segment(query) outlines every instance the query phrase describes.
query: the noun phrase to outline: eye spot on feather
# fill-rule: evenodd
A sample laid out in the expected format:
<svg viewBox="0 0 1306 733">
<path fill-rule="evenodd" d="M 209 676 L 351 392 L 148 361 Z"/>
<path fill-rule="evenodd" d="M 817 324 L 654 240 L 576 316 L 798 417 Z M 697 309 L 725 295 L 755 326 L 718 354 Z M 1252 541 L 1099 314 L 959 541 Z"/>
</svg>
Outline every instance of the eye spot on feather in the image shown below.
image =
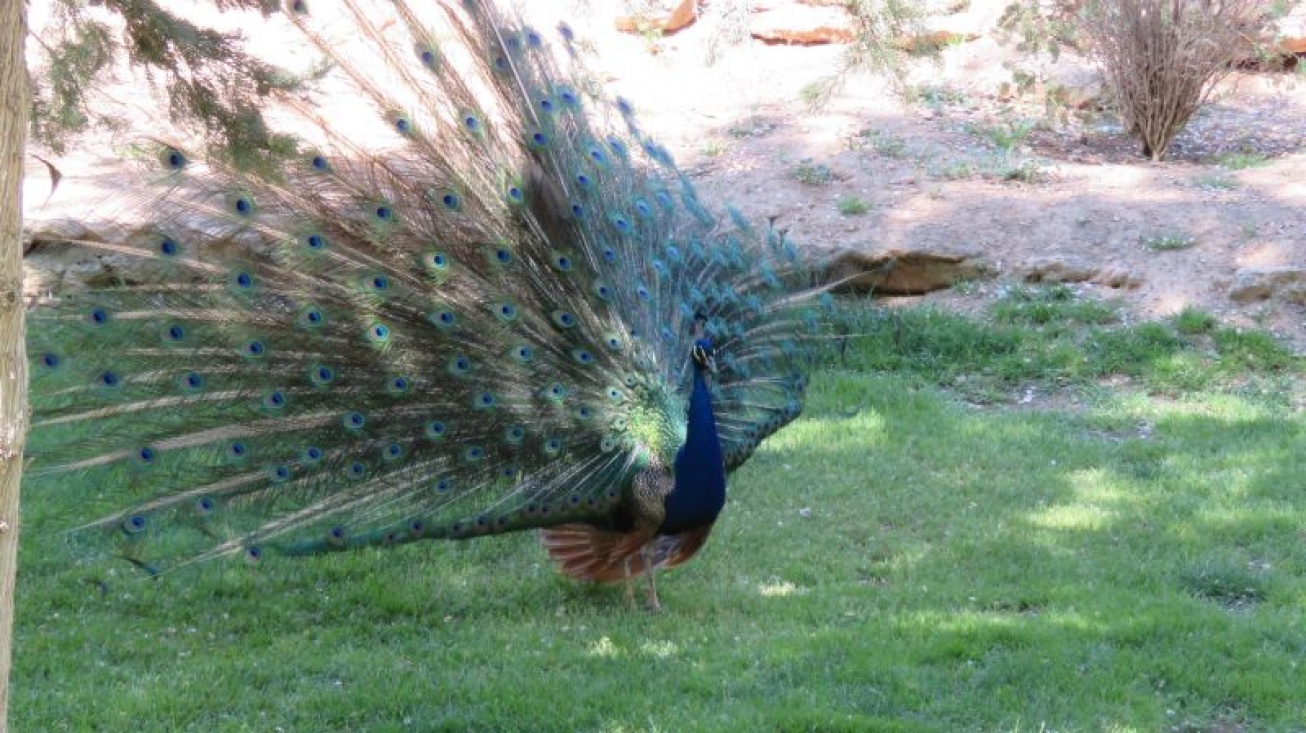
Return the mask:
<svg viewBox="0 0 1306 733">
<path fill-rule="evenodd" d="M 321 326 L 325 323 L 325 315 L 321 310 L 313 306 L 309 306 L 302 311 L 298 319 L 299 325 L 309 328 L 317 328 Z"/>
<path fill-rule="evenodd" d="M 553 312 L 551 317 L 554 324 L 563 329 L 569 329 L 575 326 L 577 322 L 575 315 L 567 311 L 558 310 Z"/>
<path fill-rule="evenodd" d="M 463 456 L 464 460 L 468 462 L 477 462 L 484 458 L 486 454 L 484 448 L 477 446 L 470 446 L 464 451 Z"/>
<path fill-rule="evenodd" d="M 233 283 L 237 289 L 246 291 L 252 289 L 255 283 L 255 279 L 252 274 L 244 271 L 237 271 L 233 277 Z"/>
<path fill-rule="evenodd" d="M 445 422 L 437 420 L 427 422 L 424 430 L 426 437 L 433 440 L 440 440 L 447 436 L 449 428 Z"/>
<path fill-rule="evenodd" d="M 180 324 L 171 324 L 163 330 L 163 337 L 165 341 L 173 343 L 179 343 L 185 340 L 186 334 L 185 330 Z"/>
<path fill-rule="evenodd" d="M 501 303 L 495 309 L 495 314 L 498 319 L 505 323 L 510 323 L 516 320 L 518 316 L 518 312 L 515 306 L 510 303 Z"/>
<path fill-rule="evenodd" d="M 382 450 L 383 459 L 390 461 L 398 460 L 404 456 L 404 449 L 399 443 L 390 443 Z"/>
<path fill-rule="evenodd" d="M 361 412 L 355 411 L 348 411 L 342 417 L 342 424 L 347 430 L 354 431 L 361 430 L 364 426 L 366 422 L 365 416 Z"/>
<path fill-rule="evenodd" d="M 44 368 L 53 370 L 59 366 L 61 362 L 59 356 L 53 353 L 48 352 L 41 355 L 40 362 Z"/>
<path fill-rule="evenodd" d="M 163 237 L 158 244 L 158 250 L 161 255 L 168 258 L 175 257 L 179 252 L 180 248 L 176 241 L 168 237 Z"/>
<path fill-rule="evenodd" d="M 322 449 L 316 446 L 310 446 L 301 451 L 300 458 L 302 463 L 308 466 L 315 465 L 321 461 L 324 455 Z"/>
<path fill-rule="evenodd" d="M 174 148 L 168 148 L 163 156 L 163 161 L 166 168 L 170 170 L 177 171 L 185 168 L 188 162 L 187 158 L 181 151 Z"/>
<path fill-rule="evenodd" d="M 181 385 L 183 389 L 193 391 L 201 389 L 204 385 L 204 380 L 202 376 L 195 372 L 189 372 L 181 378 Z"/>
<path fill-rule="evenodd" d="M 111 319 L 108 311 L 102 308 L 92 308 L 88 315 L 90 323 L 96 326 L 101 326 L 106 324 Z"/>
<path fill-rule="evenodd" d="M 472 363 L 468 357 L 461 355 L 455 355 L 448 361 L 448 371 L 455 376 L 465 376 L 471 372 L 472 368 Z"/>
<path fill-rule="evenodd" d="M 234 441 L 227 445 L 226 453 L 228 458 L 234 460 L 240 460 L 246 457 L 248 450 L 247 446 L 242 441 Z"/>
<path fill-rule="evenodd" d="M 313 233 L 304 238 L 304 243 L 308 249 L 314 251 L 321 251 L 327 248 L 327 241 L 325 237 L 318 233 Z"/>
<path fill-rule="evenodd" d="M 418 56 L 422 64 L 429 69 L 434 70 L 439 67 L 439 58 L 437 54 L 433 49 L 426 47 L 418 47 Z"/>
<path fill-rule="evenodd" d="M 263 558 L 263 550 L 258 546 L 250 546 L 245 549 L 244 557 L 247 563 L 253 565 L 259 564 Z"/>
<path fill-rule="evenodd" d="M 330 165 L 328 159 L 321 155 L 313 155 L 310 160 L 310 166 L 315 170 L 322 172 L 330 171 Z"/>
<path fill-rule="evenodd" d="M 194 505 L 194 509 L 197 515 L 202 516 L 207 516 L 213 513 L 216 508 L 216 503 L 214 499 L 210 497 L 202 497 L 197 499 Z"/>
<path fill-rule="evenodd" d="M 156 456 L 155 450 L 149 446 L 145 446 L 138 449 L 135 456 L 136 461 L 139 465 L 146 466 L 153 464 Z"/>
<path fill-rule="evenodd" d="M 254 202 L 249 196 L 243 195 L 237 195 L 232 198 L 230 204 L 232 211 L 239 216 L 244 217 L 248 217 L 252 215 L 254 211 Z"/>
<path fill-rule="evenodd" d="M 560 36 L 565 41 L 570 42 L 574 40 L 575 36 L 574 30 L 565 22 L 560 22 L 557 27 Z"/>
<path fill-rule="evenodd" d="M 113 388 L 119 386 L 121 382 L 121 379 L 115 372 L 106 370 L 100 374 L 98 381 L 103 387 Z"/>
<path fill-rule="evenodd" d="M 284 392 L 276 390 L 268 393 L 263 399 L 262 402 L 263 407 L 274 410 L 278 410 L 285 407 L 287 403 L 287 398 Z"/>
<path fill-rule="evenodd" d="M 274 483 L 284 483 L 291 477 L 292 473 L 290 468 L 283 464 L 279 464 L 272 467 L 268 470 L 269 479 Z"/>
<path fill-rule="evenodd" d="M 368 472 L 367 467 L 362 461 L 352 461 L 346 468 L 346 474 L 348 478 L 356 480 L 364 478 Z"/>
<path fill-rule="evenodd" d="M 137 535 L 145 531 L 148 526 L 148 522 L 145 516 L 138 514 L 126 517 L 123 521 L 122 526 L 123 531 L 129 535 Z"/>
<path fill-rule="evenodd" d="M 440 479 L 435 484 L 434 488 L 439 493 L 447 493 L 453 488 L 454 484 L 453 479 Z"/>
<path fill-rule="evenodd" d="M 266 347 L 261 340 L 254 339 L 249 341 L 242 345 L 241 351 L 244 356 L 251 358 L 260 358 L 266 355 Z"/>
</svg>

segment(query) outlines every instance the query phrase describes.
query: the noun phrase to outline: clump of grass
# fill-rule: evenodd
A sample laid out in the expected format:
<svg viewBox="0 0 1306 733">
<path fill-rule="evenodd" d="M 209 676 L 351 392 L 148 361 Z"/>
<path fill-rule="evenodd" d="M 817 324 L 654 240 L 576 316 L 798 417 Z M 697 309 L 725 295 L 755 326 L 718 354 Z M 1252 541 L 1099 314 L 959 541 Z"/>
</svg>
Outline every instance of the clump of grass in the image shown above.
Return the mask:
<svg viewBox="0 0 1306 733">
<path fill-rule="evenodd" d="M 704 142 L 701 151 L 704 156 L 709 157 L 715 157 L 719 156 L 727 151 L 729 147 L 727 143 L 719 139 L 711 138 Z"/>
<path fill-rule="evenodd" d="M 1174 316 L 1174 326 L 1178 332 L 1185 335 L 1196 335 L 1210 333 L 1217 326 L 1217 319 L 1211 314 L 1205 311 L 1191 307 L 1186 307 Z"/>
<path fill-rule="evenodd" d="M 931 165 L 930 171 L 933 176 L 947 180 L 960 180 L 975 177 L 979 172 L 978 167 L 971 160 L 959 159 L 946 162 L 941 165 Z"/>
<path fill-rule="evenodd" d="M 840 198 L 837 203 L 838 210 L 842 215 L 849 216 L 855 216 L 865 214 L 870 208 L 868 203 L 863 199 L 854 195 L 845 195 Z"/>
<path fill-rule="evenodd" d="M 1035 128 L 1035 123 L 1030 120 L 1006 120 L 1000 124 L 992 125 L 972 125 L 967 129 L 973 134 L 987 139 L 1001 152 L 1010 154 L 1022 145 Z"/>
<path fill-rule="evenodd" d="M 1141 237 L 1140 241 L 1143 246 L 1154 251 L 1172 251 L 1190 248 L 1196 244 L 1196 238 L 1189 235 L 1174 233 L 1166 233 Z"/>
<path fill-rule="evenodd" d="M 1216 603 L 1231 609 L 1242 609 L 1264 601 L 1267 596 L 1267 584 L 1265 578 L 1252 572 L 1248 568 L 1223 560 L 1203 563 L 1186 569 L 1180 574 L 1179 581 L 1181 586 L 1196 597 Z"/>
<path fill-rule="evenodd" d="M 1118 310 L 1096 300 L 1079 298 L 1069 285 L 1057 284 L 1052 286 L 1040 288 L 1013 288 L 994 304 L 990 312 L 998 322 L 1038 325 L 1055 323 L 1070 324 L 1091 324 L 1100 325 L 1119 321 Z"/>
<path fill-rule="evenodd" d="M 909 88 L 906 94 L 908 102 L 921 104 L 937 111 L 947 107 L 957 107 L 968 108 L 974 106 L 973 100 L 964 92 L 949 86 L 928 83 L 914 86 Z"/>
<path fill-rule="evenodd" d="M 1013 388 L 1027 383 L 1052 382 L 1057 389 L 1076 388 L 1093 391 L 1101 380 L 1121 375 L 1163 393 L 1226 388 L 1260 395 L 1259 399 L 1281 402 L 1286 387 L 1278 382 L 1301 370 L 1304 362 L 1266 332 L 1219 329 L 1211 316 L 1194 310 L 1169 322 L 1122 323 L 1117 305 L 1080 296 L 1068 285 L 1049 286 L 1013 288 L 991 306 L 987 318 L 979 321 L 929 309 L 840 311 L 838 333 L 847 334 L 838 362 L 847 367 L 900 372 L 987 401 L 1007 401 Z M 1197 333 L 1211 333 L 1209 342 L 1191 339 Z"/>
<path fill-rule="evenodd" d="M 802 183 L 814 186 L 822 186 L 830 184 L 833 180 L 833 175 L 828 165 L 816 163 L 809 159 L 804 159 L 792 171 L 793 176 Z"/>
<path fill-rule="evenodd" d="M 860 130 L 850 141 L 850 147 L 857 149 L 868 147 L 880 155 L 887 157 L 898 159 L 905 157 L 907 148 L 906 139 L 901 136 L 883 132 L 872 128 Z"/>
<path fill-rule="evenodd" d="M 1222 154 L 1216 157 L 1216 163 L 1222 167 L 1232 170 L 1241 170 L 1264 165 L 1269 162 L 1269 156 L 1253 151 L 1240 151 Z"/>
<path fill-rule="evenodd" d="M 1213 332 L 1212 337 L 1221 358 L 1235 368 L 1242 367 L 1251 367 L 1272 371 L 1281 371 L 1301 365 L 1302 357 L 1295 356 L 1293 352 L 1264 331 L 1229 328 L 1222 328 Z"/>
</svg>

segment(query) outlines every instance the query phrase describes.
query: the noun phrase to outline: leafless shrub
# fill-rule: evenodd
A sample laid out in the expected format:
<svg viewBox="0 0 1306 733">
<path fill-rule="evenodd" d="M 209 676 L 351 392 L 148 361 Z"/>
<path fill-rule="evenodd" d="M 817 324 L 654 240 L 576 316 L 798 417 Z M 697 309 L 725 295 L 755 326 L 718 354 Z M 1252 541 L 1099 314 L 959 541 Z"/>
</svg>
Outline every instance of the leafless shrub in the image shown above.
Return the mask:
<svg viewBox="0 0 1306 733">
<path fill-rule="evenodd" d="M 1257 42 L 1266 36 L 1274 8 L 1267 0 L 1091 0 L 1081 8 L 1077 23 L 1088 51 L 1100 64 L 1126 128 L 1142 139 L 1143 154 L 1158 162 L 1164 158 L 1172 142 L 1196 110 L 1206 102 L 1216 84 L 1240 62 L 1252 56 Z"/>
</svg>

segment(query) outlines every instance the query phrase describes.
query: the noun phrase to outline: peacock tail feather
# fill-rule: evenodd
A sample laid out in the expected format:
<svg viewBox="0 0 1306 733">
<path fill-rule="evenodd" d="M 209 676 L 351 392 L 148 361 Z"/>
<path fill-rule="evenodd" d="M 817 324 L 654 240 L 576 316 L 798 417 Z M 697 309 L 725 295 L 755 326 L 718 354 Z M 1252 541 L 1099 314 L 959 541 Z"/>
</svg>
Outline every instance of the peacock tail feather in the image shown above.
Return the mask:
<svg viewBox="0 0 1306 733">
<path fill-rule="evenodd" d="M 709 388 L 721 461 L 731 471 L 801 410 L 805 366 L 821 317 L 804 262 L 780 234 L 753 229 L 737 214 L 720 221 L 706 210 L 664 149 L 643 133 L 628 101 L 603 102 L 567 67 L 572 34 L 564 25 L 549 37 L 484 2 L 443 3 L 431 19 L 403 0 L 375 5 L 348 0 L 344 14 L 320 25 L 304 2 L 292 4 L 291 19 L 331 62 L 331 79 L 367 112 L 352 119 L 326 116 L 308 99 L 292 107 L 303 155 L 275 172 L 248 173 L 192 154 L 176 141 L 152 142 L 152 184 L 119 196 L 72 244 L 108 264 L 109 278 L 84 289 L 69 288 L 28 315 L 34 415 L 29 474 L 41 481 L 83 486 L 89 531 L 112 538 L 120 555 L 153 571 L 174 563 L 234 553 L 256 561 L 271 551 L 296 554 L 442 538 L 461 539 L 535 528 L 585 526 L 620 535 L 656 515 L 637 477 L 668 472 L 685 444 L 696 318 L 715 349 L 718 371 Z"/>
</svg>

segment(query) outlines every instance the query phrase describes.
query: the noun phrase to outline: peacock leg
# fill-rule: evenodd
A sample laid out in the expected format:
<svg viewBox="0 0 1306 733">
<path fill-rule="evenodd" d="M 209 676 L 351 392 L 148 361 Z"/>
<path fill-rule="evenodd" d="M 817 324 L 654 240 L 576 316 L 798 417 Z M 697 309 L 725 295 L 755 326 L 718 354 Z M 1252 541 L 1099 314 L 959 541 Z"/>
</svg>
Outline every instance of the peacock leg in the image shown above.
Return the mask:
<svg viewBox="0 0 1306 733">
<path fill-rule="evenodd" d="M 623 572 L 625 588 L 625 597 L 627 608 L 634 609 L 634 583 L 630 571 L 630 558 L 626 557 L 623 561 Z"/>
<path fill-rule="evenodd" d="M 651 547 L 647 545 L 641 550 L 644 560 L 648 589 L 648 601 L 647 606 L 650 611 L 660 611 L 661 607 L 656 588 L 654 562 Z"/>
</svg>

